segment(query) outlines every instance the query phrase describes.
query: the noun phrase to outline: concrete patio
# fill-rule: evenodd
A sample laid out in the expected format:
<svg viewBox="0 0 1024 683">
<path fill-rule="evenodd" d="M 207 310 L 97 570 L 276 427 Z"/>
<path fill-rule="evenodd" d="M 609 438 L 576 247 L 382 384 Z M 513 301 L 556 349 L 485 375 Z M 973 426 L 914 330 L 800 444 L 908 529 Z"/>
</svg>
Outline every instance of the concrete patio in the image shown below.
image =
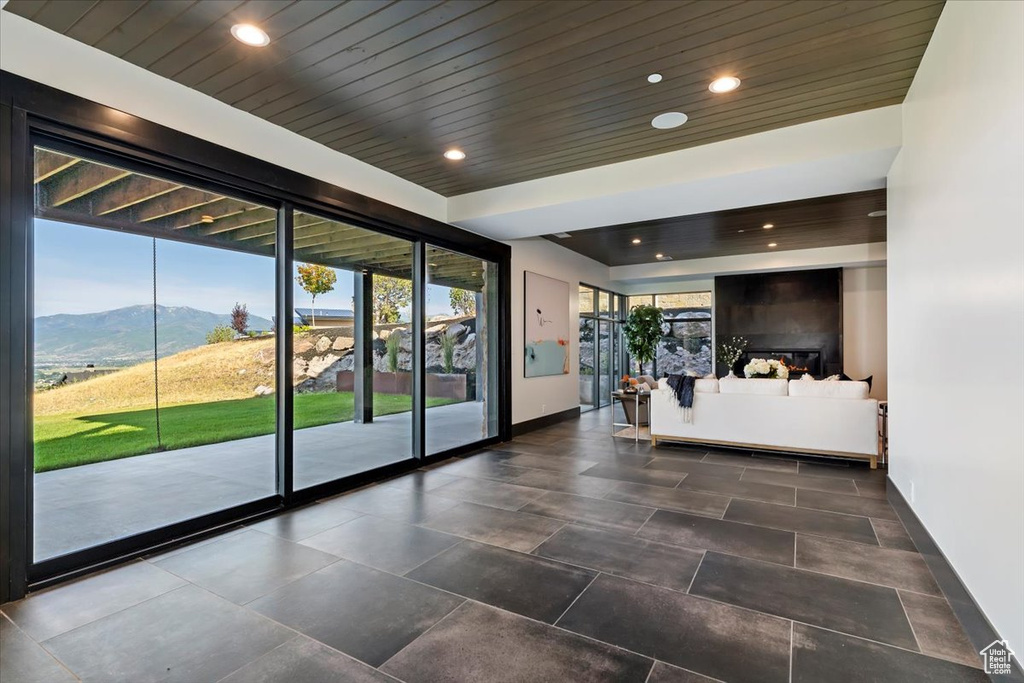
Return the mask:
<svg viewBox="0 0 1024 683">
<path fill-rule="evenodd" d="M 274 434 L 133 457 L 41 473 L 34 477 L 34 559 L 39 561 L 223 509 L 273 494 L 275 490 Z M 347 422 L 299 430 L 294 433 L 295 489 L 300 489 L 411 458 L 411 412 L 377 417 L 370 425 Z M 426 436 L 428 454 L 483 439 L 486 429 L 484 403 L 468 402 L 431 408 L 427 411 Z"/>
</svg>

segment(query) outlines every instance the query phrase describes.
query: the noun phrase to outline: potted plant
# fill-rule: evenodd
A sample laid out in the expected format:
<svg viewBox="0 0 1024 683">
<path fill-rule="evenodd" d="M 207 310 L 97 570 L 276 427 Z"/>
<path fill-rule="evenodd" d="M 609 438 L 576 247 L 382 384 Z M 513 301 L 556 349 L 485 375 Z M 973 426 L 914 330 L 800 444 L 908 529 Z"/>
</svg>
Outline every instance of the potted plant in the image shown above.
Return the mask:
<svg viewBox="0 0 1024 683">
<path fill-rule="evenodd" d="M 663 320 L 663 312 L 661 308 L 645 304 L 635 306 L 631 309 L 623 328 L 628 352 L 639 364 L 642 375 L 644 365 L 653 361 L 656 353 L 657 345 L 662 336 Z"/>
</svg>

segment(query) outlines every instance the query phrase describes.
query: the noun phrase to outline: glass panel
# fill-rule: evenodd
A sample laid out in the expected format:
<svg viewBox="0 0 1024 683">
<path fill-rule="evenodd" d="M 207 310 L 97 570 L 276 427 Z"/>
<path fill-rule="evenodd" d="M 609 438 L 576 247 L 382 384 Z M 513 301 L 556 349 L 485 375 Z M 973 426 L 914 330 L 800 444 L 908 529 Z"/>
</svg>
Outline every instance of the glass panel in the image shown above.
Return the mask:
<svg viewBox="0 0 1024 683">
<path fill-rule="evenodd" d="M 581 285 L 579 288 L 579 313 L 582 315 L 592 315 L 594 312 L 594 291 L 592 288 Z"/>
<path fill-rule="evenodd" d="M 602 407 L 610 405 L 612 386 L 612 366 L 611 323 L 604 321 L 599 321 L 599 354 L 598 372 L 599 382 L 598 405 Z"/>
<path fill-rule="evenodd" d="M 579 399 L 582 412 L 594 408 L 594 359 L 595 346 L 594 341 L 595 321 L 591 319 L 579 318 Z"/>
<path fill-rule="evenodd" d="M 711 308 L 711 292 L 687 292 L 689 293 L 666 294 L 656 295 L 656 305 L 662 308 L 666 318 L 673 318 L 676 311 L 683 311 L 687 309 L 707 309 L 709 312 Z"/>
<path fill-rule="evenodd" d="M 412 458 L 412 361 L 411 356 L 412 242 L 298 211 L 294 214 L 294 318 L 291 322 L 293 339 L 294 487 L 300 489 Z M 365 364 L 373 369 L 356 378 L 356 352 L 363 342 L 365 332 L 356 326 L 356 309 L 364 300 L 355 295 L 365 284 L 372 292 L 372 355 Z M 357 393 L 356 381 L 367 381 L 369 391 Z"/>
<path fill-rule="evenodd" d="M 664 335 L 658 346 L 656 360 L 659 375 L 693 372 L 700 376 L 708 375 L 712 370 L 711 313 L 711 292 L 706 292 L 657 295 L 658 306 L 663 307 L 666 322 L 663 328 Z"/>
<path fill-rule="evenodd" d="M 426 248 L 427 274 L 424 311 L 426 334 L 425 354 L 427 407 L 425 421 L 427 454 L 433 454 L 497 435 L 497 358 L 497 264 L 435 247 Z"/>
<path fill-rule="evenodd" d="M 611 303 L 610 301 L 611 297 L 609 293 L 604 291 L 599 291 L 598 295 L 599 307 L 599 312 L 601 316 L 606 317 L 610 315 L 611 311 Z"/>
<path fill-rule="evenodd" d="M 34 291 L 34 558 L 37 562 L 221 510 L 275 494 L 275 342 L 272 319 L 275 306 L 276 210 L 265 206 L 40 147 L 35 148 Z"/>
<path fill-rule="evenodd" d="M 629 296 L 627 299 L 628 304 L 627 305 L 626 315 L 628 315 L 629 310 L 638 305 L 652 305 L 654 298 L 652 295 L 643 295 L 639 296 Z"/>
</svg>

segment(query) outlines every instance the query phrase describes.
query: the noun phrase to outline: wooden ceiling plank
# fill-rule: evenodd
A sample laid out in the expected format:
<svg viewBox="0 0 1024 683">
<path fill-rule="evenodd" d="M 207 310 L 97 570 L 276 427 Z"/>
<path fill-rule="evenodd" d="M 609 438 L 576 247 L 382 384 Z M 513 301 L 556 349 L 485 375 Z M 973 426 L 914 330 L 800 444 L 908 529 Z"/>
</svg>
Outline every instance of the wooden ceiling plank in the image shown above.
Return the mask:
<svg viewBox="0 0 1024 683">
<path fill-rule="evenodd" d="M 474 98 L 490 100 L 489 92 L 514 93 L 524 91 L 516 83 L 524 77 L 516 72 L 516 67 L 529 70 L 530 75 L 542 74 L 550 81 L 557 72 L 557 65 L 542 66 L 545 55 L 548 62 L 560 56 L 565 59 L 575 51 L 592 66 L 603 36 L 611 36 L 616 45 L 630 45 L 632 39 L 682 26 L 712 16 L 720 16 L 736 10 L 740 3 L 724 2 L 713 6 L 684 4 L 672 6 L 644 3 L 640 14 L 628 6 L 618 13 L 588 17 L 586 25 L 568 30 L 564 22 L 554 22 L 529 36 L 529 43 L 506 56 L 485 51 L 486 58 L 473 61 L 464 69 L 453 70 L 443 64 L 418 74 L 413 89 L 405 83 L 381 93 L 374 99 L 340 118 L 333 132 L 336 139 L 352 138 L 360 139 L 382 128 L 397 136 L 408 131 L 402 121 L 435 121 L 444 113 L 436 108 L 447 105 L 456 110 L 475 106 Z M 612 10 L 612 5 L 598 3 L 600 10 Z M 672 16 L 674 9 L 675 21 L 663 20 L 663 16 Z M 651 30 L 652 21 L 659 21 L 658 28 Z M 644 41 L 648 51 L 653 41 Z M 377 124 L 368 128 L 371 117 Z M 375 112 L 382 112 L 381 116 L 369 116 Z"/>
<path fill-rule="evenodd" d="M 282 68 L 275 68 L 273 73 L 262 75 L 239 88 L 232 88 L 223 93 L 219 93 L 217 97 L 239 108 L 253 112 L 260 106 L 289 96 L 297 92 L 301 84 L 313 83 L 347 64 L 359 63 L 369 53 L 366 46 L 376 37 L 385 34 L 394 27 L 400 26 L 427 12 L 436 12 L 443 4 L 436 0 L 424 0 L 412 3 L 398 2 L 388 4 L 354 24 L 312 45 L 298 53 L 284 63 Z"/>
<path fill-rule="evenodd" d="M 59 33 L 66 33 L 92 8 L 96 0 L 54 0 L 36 9 L 32 16 L 32 20 Z M 3 10 L 20 14 L 19 4 L 11 2 Z M 27 12 L 33 6 L 29 4 L 24 8 Z"/>
<path fill-rule="evenodd" d="M 97 2 L 65 33 L 70 37 L 83 43 L 91 45 L 108 34 L 142 8 L 146 4 L 145 0 L 123 0 L 119 2 Z"/>
<path fill-rule="evenodd" d="M 293 0 L 261 0 L 257 2 L 245 2 L 218 20 L 212 22 L 189 40 L 175 45 L 172 49 L 149 64 L 146 69 L 165 77 L 172 78 L 182 71 L 206 59 L 216 59 L 219 54 L 228 57 L 253 50 L 235 39 L 230 33 L 230 26 L 239 23 L 247 23 L 262 27 L 266 30 L 265 25 L 268 20 L 291 5 Z"/>
<path fill-rule="evenodd" d="M 401 43 L 396 44 L 368 59 L 328 75 L 317 83 L 316 90 L 306 90 L 305 100 L 282 109 L 269 102 L 265 111 L 256 110 L 273 122 L 298 130 L 326 120 L 322 98 L 345 94 L 344 90 L 358 81 L 361 95 L 385 86 L 397 79 L 411 79 L 433 64 L 450 61 L 471 49 L 470 43 L 478 45 L 481 35 L 494 42 L 506 19 L 516 18 L 521 29 L 525 18 L 536 26 L 541 25 L 538 14 L 554 11 L 563 12 L 567 9 L 559 3 L 547 9 L 539 0 L 525 0 L 520 2 L 471 2 L 463 5 L 464 14 L 433 26 Z M 354 106 L 345 101 L 346 109 Z"/>
<path fill-rule="evenodd" d="M 175 30 L 175 20 L 185 12 L 194 4 L 193 0 L 147 0 L 144 5 L 109 32 L 92 43 L 93 46 L 122 58 L 130 51 L 147 40 L 156 33 Z"/>
<path fill-rule="evenodd" d="M 888 65 L 864 72 L 863 77 L 850 75 L 851 82 L 829 87 L 809 85 L 804 91 L 776 100 L 769 94 L 750 93 L 751 98 L 736 106 L 715 105 L 705 110 L 696 110 L 684 129 L 677 132 L 682 148 L 703 144 L 702 140 L 721 131 L 741 130 L 751 122 L 762 123 L 770 118 L 762 115 L 766 110 L 772 113 L 771 119 L 782 121 L 782 115 L 805 113 L 811 111 L 827 111 L 827 106 L 844 107 L 848 102 L 860 100 L 869 108 L 879 99 L 887 99 L 895 90 L 905 92 L 915 73 L 914 58 L 903 61 L 904 70 L 895 70 L 897 65 Z M 660 145 L 666 133 L 652 128 L 645 122 L 615 127 L 619 132 L 615 137 L 584 133 L 572 138 L 572 148 L 569 153 L 559 146 L 550 144 L 536 150 L 531 162 L 533 170 L 541 170 L 541 165 L 553 161 L 556 165 L 568 155 L 581 157 L 591 153 L 617 155 L 621 150 L 639 152 L 644 144 Z M 410 162 L 400 164 L 386 164 L 392 173 L 418 173 L 425 180 L 443 176 L 444 163 L 414 165 Z M 508 160 L 504 172 L 518 173 L 523 162 Z M 479 163 L 486 164 L 493 158 L 486 158 Z M 434 169 L 434 176 L 422 171 Z"/>
<path fill-rule="evenodd" d="M 343 112 L 361 119 L 360 109 L 374 106 L 374 102 L 401 96 L 397 91 L 407 92 L 417 87 L 423 87 L 440 77 L 469 67 L 478 68 L 482 61 L 494 61 L 514 44 L 523 49 L 546 40 L 558 33 L 558 27 L 576 12 L 593 19 L 591 4 L 580 2 L 561 2 L 540 4 L 499 2 L 493 6 L 503 13 L 488 12 L 485 21 L 494 21 L 494 25 L 478 29 L 489 41 L 484 49 L 474 31 L 464 31 L 459 38 L 432 48 L 417 57 L 413 64 L 403 62 L 380 69 L 360 80 L 360 91 L 354 99 L 345 98 Z M 351 77 L 347 75 L 329 79 L 330 87 L 316 93 L 294 111 L 281 113 L 272 119 L 296 131 L 309 131 L 301 134 L 311 137 L 315 128 L 330 129 L 337 126 L 335 119 L 339 112 L 338 99 L 351 82 Z M 615 2 L 602 6 L 599 15 L 617 9 Z M 477 52 L 484 52 L 484 56 L 477 57 Z"/>
<path fill-rule="evenodd" d="M 711 97 L 706 91 L 707 69 L 701 68 L 685 74 L 674 74 L 672 87 L 659 90 L 660 95 L 650 95 L 651 89 L 629 83 L 603 81 L 598 89 L 589 91 L 597 96 L 579 95 L 567 97 L 571 90 L 564 90 L 558 100 L 544 104 L 542 94 L 531 94 L 522 105 L 517 102 L 485 118 L 463 116 L 446 126 L 437 119 L 431 120 L 431 132 L 438 137 L 457 137 L 460 146 L 476 159 L 481 156 L 473 151 L 477 139 L 488 144 L 488 152 L 492 152 L 493 130 L 498 125 L 514 126 L 520 136 L 537 141 L 536 130 L 557 134 L 566 129 L 565 123 L 596 129 L 596 121 L 590 113 L 596 112 L 607 118 L 616 113 L 646 118 L 650 112 L 680 108 L 691 115 L 696 106 L 722 105 L 723 99 Z M 818 55 L 798 42 L 788 44 L 780 38 L 773 50 L 742 61 L 741 71 L 748 85 L 734 99 L 747 100 L 750 84 L 755 83 L 763 91 L 781 81 L 779 70 L 797 68 L 807 72 L 819 71 L 826 65 L 831 65 L 831 77 L 859 68 L 853 52 L 864 49 L 865 42 L 861 30 L 872 36 L 868 56 L 873 59 L 906 45 L 912 37 L 902 31 L 878 30 L 882 20 L 875 20 L 852 31 L 839 31 L 829 35 L 833 40 Z M 373 155 L 374 148 L 394 146 L 389 138 L 379 136 L 363 142 L 347 141 L 345 152 L 378 163 L 384 160 Z M 930 34 L 928 30 L 913 35 L 921 37 L 921 45 L 926 45 Z M 315 139 L 329 146 L 339 140 L 324 136 Z M 680 101 L 679 92 L 690 93 L 690 101 Z M 635 82 L 635 71 L 630 71 L 631 81 Z M 793 84 L 801 85 L 806 78 Z"/>
<path fill-rule="evenodd" d="M 228 29 L 232 23 L 228 17 L 242 4 L 244 0 L 217 0 L 217 2 L 196 2 L 172 19 L 164 29 L 151 34 L 148 38 L 123 54 L 122 58 L 132 63 L 147 69 L 160 58 L 173 51 L 179 46 L 188 43 L 208 29 L 213 24 L 220 23 Z"/>
<path fill-rule="evenodd" d="M 850 103 L 862 103 L 864 108 L 873 108 L 877 102 L 888 101 L 894 97 L 900 102 L 913 74 L 894 83 L 870 86 L 855 94 L 839 93 L 816 107 L 809 107 L 800 103 L 770 108 L 773 116 L 759 116 L 757 111 L 765 111 L 762 105 L 752 106 L 749 114 L 738 113 L 735 118 L 724 119 L 713 114 L 688 122 L 684 142 L 679 147 L 684 149 L 731 137 L 734 131 L 748 132 L 755 124 L 761 130 L 782 127 L 796 120 L 806 120 L 808 114 L 823 118 L 839 111 L 848 112 Z M 661 132 L 644 125 L 633 132 L 626 131 L 615 138 L 595 140 L 600 146 L 589 143 L 595 138 L 587 137 L 576 141 L 571 152 L 561 154 L 558 149 L 538 150 L 528 170 L 537 177 L 550 175 L 570 162 L 572 166 L 585 168 L 594 165 L 590 157 L 602 158 L 611 155 L 621 158 L 639 158 L 661 148 Z M 519 175 L 524 173 L 523 162 L 509 162 L 505 168 L 497 169 L 498 173 Z M 425 181 L 445 178 L 444 168 L 436 169 L 433 175 L 421 174 Z M 398 173 L 418 171 L 420 167 L 407 171 L 399 166 L 388 170 Z M 489 178 L 490 182 L 502 183 L 500 176 Z M 778 124 L 764 128 L 767 123 Z"/>
<path fill-rule="evenodd" d="M 265 49 L 253 50 L 233 40 L 233 45 L 224 47 L 214 53 L 175 73 L 171 77 L 178 82 L 211 95 L 209 89 L 204 89 L 200 84 L 212 84 L 229 72 L 235 73 L 233 83 L 237 83 L 280 60 L 287 54 L 288 46 L 302 40 L 303 32 L 324 21 L 330 21 L 329 16 L 341 7 L 373 3 L 344 3 L 340 6 L 329 2 L 293 2 L 284 9 L 265 20 L 260 26 L 273 38 L 271 45 Z"/>
</svg>

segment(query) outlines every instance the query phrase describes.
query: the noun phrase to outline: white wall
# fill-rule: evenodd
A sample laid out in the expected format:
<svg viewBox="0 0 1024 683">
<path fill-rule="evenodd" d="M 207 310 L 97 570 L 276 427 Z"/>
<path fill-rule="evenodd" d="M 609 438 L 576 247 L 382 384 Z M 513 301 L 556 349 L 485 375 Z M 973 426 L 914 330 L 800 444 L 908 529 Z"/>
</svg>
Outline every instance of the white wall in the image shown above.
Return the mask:
<svg viewBox="0 0 1024 683">
<path fill-rule="evenodd" d="M 542 238 L 508 241 L 512 248 L 512 380 L 512 423 L 518 423 L 579 406 L 579 390 L 578 287 L 581 282 L 603 288 L 608 288 L 608 267 Z M 524 323 L 523 312 L 524 290 L 524 274 L 526 270 L 569 282 L 570 291 L 570 373 L 566 375 L 524 378 Z"/>
<path fill-rule="evenodd" d="M 887 342 L 886 267 L 870 267 L 866 268 L 845 268 L 843 272 L 843 327 L 844 331 L 843 348 L 844 372 L 855 380 L 873 375 L 871 396 L 879 400 L 887 399 Z"/>
<path fill-rule="evenodd" d="M 892 478 L 999 634 L 1019 653 L 1024 653 L 1024 376 L 1024 208 L 1021 203 L 1024 180 L 1024 2 L 947 2 L 904 105 L 902 150 L 890 172 L 888 190 L 889 392 Z"/>
</svg>

